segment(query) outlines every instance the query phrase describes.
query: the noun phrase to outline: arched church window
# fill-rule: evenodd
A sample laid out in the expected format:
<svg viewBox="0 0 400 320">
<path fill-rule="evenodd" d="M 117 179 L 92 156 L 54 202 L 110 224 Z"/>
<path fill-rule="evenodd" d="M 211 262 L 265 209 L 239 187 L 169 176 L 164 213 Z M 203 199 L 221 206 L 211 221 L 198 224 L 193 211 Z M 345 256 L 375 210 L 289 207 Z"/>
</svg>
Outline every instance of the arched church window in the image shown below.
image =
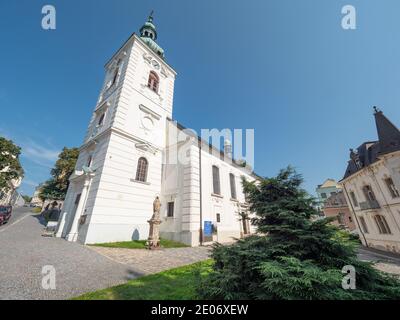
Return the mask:
<svg viewBox="0 0 400 320">
<path fill-rule="evenodd" d="M 147 178 L 148 166 L 148 162 L 146 158 L 142 157 L 140 159 L 139 157 L 138 163 L 136 175 L 136 179 L 137 181 L 146 182 Z"/>
<path fill-rule="evenodd" d="M 148 83 L 148 87 L 153 91 L 157 93 L 158 92 L 159 84 L 159 78 L 157 74 L 153 71 L 151 71 L 149 75 Z"/>
</svg>

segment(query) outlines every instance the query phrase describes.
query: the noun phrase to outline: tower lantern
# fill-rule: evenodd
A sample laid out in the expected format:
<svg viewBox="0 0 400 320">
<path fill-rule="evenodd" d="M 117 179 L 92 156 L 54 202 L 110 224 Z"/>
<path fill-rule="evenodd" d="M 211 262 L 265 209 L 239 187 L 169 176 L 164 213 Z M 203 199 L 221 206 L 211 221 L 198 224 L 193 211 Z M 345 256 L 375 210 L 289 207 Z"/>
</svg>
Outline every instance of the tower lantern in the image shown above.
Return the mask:
<svg viewBox="0 0 400 320">
<path fill-rule="evenodd" d="M 153 22 L 153 10 L 149 15 L 148 19 L 141 28 L 140 31 L 140 37 L 151 49 L 153 51 L 159 56 L 164 59 L 164 50 L 156 43 L 157 37 L 157 31 L 155 26 Z"/>
</svg>

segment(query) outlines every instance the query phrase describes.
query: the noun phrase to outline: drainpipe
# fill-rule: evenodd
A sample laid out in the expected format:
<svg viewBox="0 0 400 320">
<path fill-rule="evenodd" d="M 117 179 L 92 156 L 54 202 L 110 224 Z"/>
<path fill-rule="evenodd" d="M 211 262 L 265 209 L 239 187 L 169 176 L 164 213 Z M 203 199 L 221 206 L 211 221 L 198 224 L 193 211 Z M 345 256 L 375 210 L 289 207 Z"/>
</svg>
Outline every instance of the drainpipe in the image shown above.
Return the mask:
<svg viewBox="0 0 400 320">
<path fill-rule="evenodd" d="M 364 239 L 366 247 L 370 247 L 369 246 L 364 233 L 362 229 L 358 220 L 357 214 L 353 206 L 352 199 L 350 198 L 346 187 L 344 183 L 343 185 L 344 189 L 347 196 L 348 201 L 354 214 L 354 216 L 356 220 L 358 227 Z"/>
<path fill-rule="evenodd" d="M 198 140 L 199 146 L 199 174 L 200 202 L 200 233 L 199 231 L 200 240 L 199 238 L 200 246 L 204 245 L 203 244 L 203 228 L 202 221 L 203 223 L 202 210 L 202 161 L 201 157 L 202 147 L 202 143 L 201 139 Z"/>
</svg>

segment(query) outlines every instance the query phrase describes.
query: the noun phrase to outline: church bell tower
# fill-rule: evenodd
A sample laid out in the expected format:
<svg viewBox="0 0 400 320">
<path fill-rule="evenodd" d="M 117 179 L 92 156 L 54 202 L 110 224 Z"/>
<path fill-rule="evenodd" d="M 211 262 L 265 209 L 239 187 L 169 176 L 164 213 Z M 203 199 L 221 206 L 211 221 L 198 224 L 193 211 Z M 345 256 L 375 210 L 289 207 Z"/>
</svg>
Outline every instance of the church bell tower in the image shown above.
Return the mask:
<svg viewBox="0 0 400 320">
<path fill-rule="evenodd" d="M 96 243 L 147 239 L 149 226 L 147 222 L 152 214 L 152 203 L 161 192 L 162 168 L 162 155 L 165 148 L 167 119 L 172 118 L 174 87 L 176 73 L 166 61 L 164 49 L 157 43 L 158 34 L 152 12 L 142 27 L 139 35 L 133 34 L 105 65 L 105 80 L 87 130 L 77 163 L 75 172 L 70 179 L 70 184 L 56 235 L 71 241 L 78 241 L 82 243 Z"/>
</svg>

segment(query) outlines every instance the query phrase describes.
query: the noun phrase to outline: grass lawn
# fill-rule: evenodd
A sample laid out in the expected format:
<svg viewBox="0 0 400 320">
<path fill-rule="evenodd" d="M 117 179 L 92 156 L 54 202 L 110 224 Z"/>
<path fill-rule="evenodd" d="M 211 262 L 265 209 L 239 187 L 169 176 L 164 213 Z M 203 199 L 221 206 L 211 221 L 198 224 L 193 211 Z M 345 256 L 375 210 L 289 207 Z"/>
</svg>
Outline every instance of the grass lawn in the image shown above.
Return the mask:
<svg viewBox="0 0 400 320">
<path fill-rule="evenodd" d="M 111 243 L 93 244 L 93 246 L 106 247 L 113 248 L 117 248 L 138 249 L 146 249 L 146 240 L 134 240 L 136 241 L 119 242 Z M 169 240 L 161 239 L 161 247 L 166 248 L 175 248 L 188 247 L 188 246 L 182 243 Z"/>
<path fill-rule="evenodd" d="M 40 214 L 42 210 L 41 209 L 40 207 L 35 207 L 37 208 L 34 208 L 30 211 L 33 213 Z"/>
<path fill-rule="evenodd" d="M 75 300 L 196 300 L 196 285 L 200 279 L 206 276 L 211 271 L 213 260 L 207 260 L 202 262 L 165 271 L 157 274 L 146 276 L 132 280 L 125 284 L 86 294 L 73 299 Z"/>
</svg>

